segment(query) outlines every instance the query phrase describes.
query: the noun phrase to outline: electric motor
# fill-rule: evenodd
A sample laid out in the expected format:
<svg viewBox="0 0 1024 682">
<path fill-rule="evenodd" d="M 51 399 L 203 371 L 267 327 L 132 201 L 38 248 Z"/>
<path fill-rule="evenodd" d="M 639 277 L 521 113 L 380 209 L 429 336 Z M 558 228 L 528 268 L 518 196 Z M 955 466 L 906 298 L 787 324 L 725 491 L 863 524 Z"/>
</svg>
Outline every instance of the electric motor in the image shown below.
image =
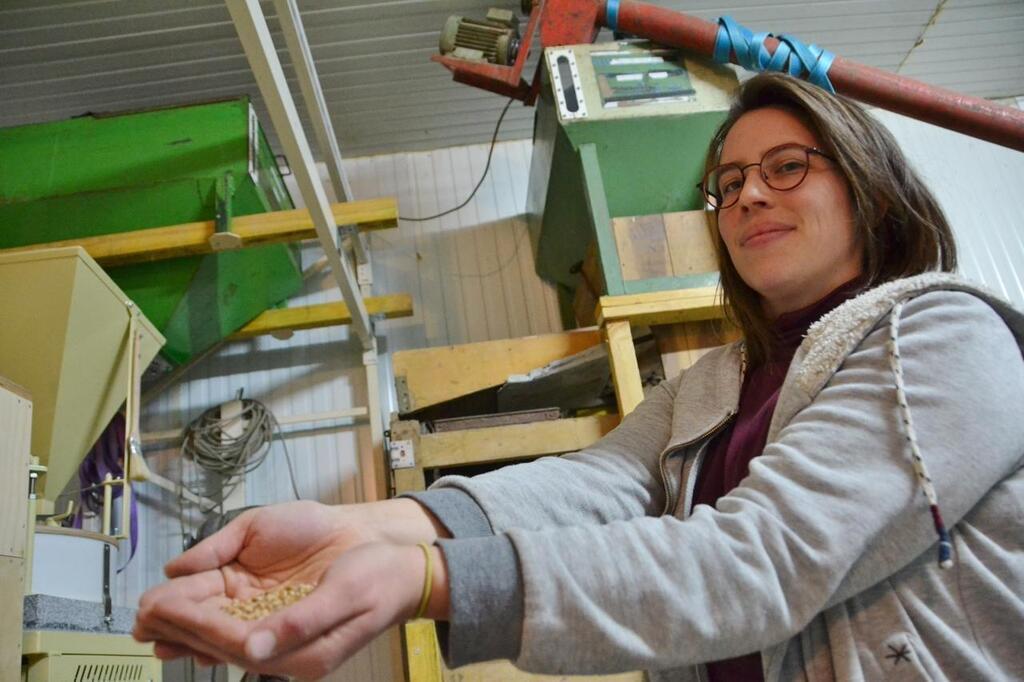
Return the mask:
<svg viewBox="0 0 1024 682">
<path fill-rule="evenodd" d="M 517 56 L 520 42 L 518 24 L 513 13 L 507 10 L 490 9 L 485 20 L 470 19 L 460 16 L 450 16 L 446 22 L 440 38 L 440 54 L 475 61 L 483 61 L 506 66 L 514 63 Z"/>
</svg>

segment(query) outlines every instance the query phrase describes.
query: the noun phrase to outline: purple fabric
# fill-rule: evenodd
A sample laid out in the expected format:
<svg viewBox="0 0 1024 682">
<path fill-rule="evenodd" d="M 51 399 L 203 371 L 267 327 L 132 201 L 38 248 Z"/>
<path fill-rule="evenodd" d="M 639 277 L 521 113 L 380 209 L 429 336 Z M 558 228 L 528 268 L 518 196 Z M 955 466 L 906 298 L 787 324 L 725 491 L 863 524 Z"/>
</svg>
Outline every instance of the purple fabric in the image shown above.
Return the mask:
<svg viewBox="0 0 1024 682">
<path fill-rule="evenodd" d="M 712 505 L 738 485 L 747 476 L 750 461 L 764 450 L 770 424 L 782 384 L 791 361 L 810 325 L 837 306 L 856 295 L 863 285 L 859 278 L 839 287 L 817 302 L 805 308 L 780 316 L 775 323 L 776 343 L 767 362 L 748 369 L 741 391 L 738 412 L 734 420 L 710 445 L 698 475 L 693 503 Z M 755 652 L 748 655 L 707 664 L 710 682 L 763 681 L 760 653 Z"/>
<path fill-rule="evenodd" d="M 74 528 L 81 528 L 85 511 L 102 514 L 103 498 L 103 487 L 91 488 L 103 482 L 108 472 L 115 480 L 123 475 L 123 462 L 125 442 L 125 419 L 123 413 L 117 413 L 102 433 L 85 458 L 79 468 L 78 474 L 80 493 L 80 505 L 73 522 Z M 124 569 L 134 556 L 137 547 L 138 531 L 138 515 L 134 495 L 130 502 L 129 518 L 130 532 L 130 556 L 118 572 Z M 113 491 L 113 500 L 119 499 L 123 493 L 122 486 L 114 486 Z"/>
</svg>

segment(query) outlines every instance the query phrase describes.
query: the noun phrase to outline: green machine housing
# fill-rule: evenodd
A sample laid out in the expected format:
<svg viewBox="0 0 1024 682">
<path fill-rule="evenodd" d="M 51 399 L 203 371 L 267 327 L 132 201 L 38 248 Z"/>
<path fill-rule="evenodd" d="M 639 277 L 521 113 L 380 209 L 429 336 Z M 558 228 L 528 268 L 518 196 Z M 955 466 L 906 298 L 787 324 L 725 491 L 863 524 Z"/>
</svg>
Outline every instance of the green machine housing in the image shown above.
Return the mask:
<svg viewBox="0 0 1024 682">
<path fill-rule="evenodd" d="M 713 285 L 717 282 L 717 272 L 630 281 L 623 279 L 611 223 L 614 218 L 699 210 L 704 202 L 696 186 L 701 179 L 708 142 L 728 110 L 730 93 L 738 84 L 733 70 L 646 42 L 623 41 L 545 49 L 540 94 L 537 103 L 527 209 L 538 274 L 558 286 L 563 321 L 572 325 L 572 293 L 580 283 L 579 268 L 589 244 L 595 243 L 605 289 L 602 294 L 619 295 Z"/>
<path fill-rule="evenodd" d="M 215 219 L 220 216 L 238 216 L 295 208 L 248 97 L 232 100 L 114 115 L 90 115 L 63 121 L 0 129 L 0 249 Z M 296 246 L 278 244 L 212 254 L 111 267 L 107 273 L 168 340 L 161 354 L 173 365 L 184 363 L 246 324 L 263 311 L 297 293 L 302 287 L 301 265 Z M 222 219 L 219 226 L 229 230 L 230 222 Z"/>
</svg>

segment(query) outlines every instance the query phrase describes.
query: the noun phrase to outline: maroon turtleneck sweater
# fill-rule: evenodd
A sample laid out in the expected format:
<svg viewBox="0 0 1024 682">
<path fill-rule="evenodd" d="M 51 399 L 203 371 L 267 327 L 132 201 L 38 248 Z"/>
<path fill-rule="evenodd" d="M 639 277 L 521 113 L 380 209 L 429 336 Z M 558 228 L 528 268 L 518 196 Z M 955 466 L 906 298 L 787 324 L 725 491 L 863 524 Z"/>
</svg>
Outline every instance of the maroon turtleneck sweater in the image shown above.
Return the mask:
<svg viewBox="0 0 1024 682">
<path fill-rule="evenodd" d="M 747 474 L 750 461 L 761 453 L 765 446 L 769 427 L 783 381 L 793 357 L 810 325 L 827 313 L 856 294 L 862 286 L 861 278 L 857 278 L 840 286 L 818 301 L 805 308 L 781 315 L 774 324 L 775 343 L 767 361 L 760 365 L 749 367 L 741 389 L 738 411 L 731 424 L 711 442 L 699 472 L 694 494 L 693 505 L 703 504 L 712 505 L 738 485 Z M 760 654 L 756 653 L 707 664 L 710 682 L 755 682 L 763 680 Z"/>
</svg>

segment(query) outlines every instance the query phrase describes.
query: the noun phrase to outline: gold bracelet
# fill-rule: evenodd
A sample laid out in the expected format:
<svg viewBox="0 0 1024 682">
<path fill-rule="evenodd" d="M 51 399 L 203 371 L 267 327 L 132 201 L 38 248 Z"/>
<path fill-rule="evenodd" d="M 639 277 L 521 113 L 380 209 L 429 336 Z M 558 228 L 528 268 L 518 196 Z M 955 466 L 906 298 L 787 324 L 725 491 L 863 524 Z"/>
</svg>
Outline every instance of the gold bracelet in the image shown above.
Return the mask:
<svg viewBox="0 0 1024 682">
<path fill-rule="evenodd" d="M 424 584 L 420 604 L 414 619 L 419 619 L 423 618 L 429 605 L 433 584 L 433 578 L 432 555 L 430 548 L 426 543 L 419 543 L 418 545 L 423 551 L 426 564 Z"/>
</svg>

